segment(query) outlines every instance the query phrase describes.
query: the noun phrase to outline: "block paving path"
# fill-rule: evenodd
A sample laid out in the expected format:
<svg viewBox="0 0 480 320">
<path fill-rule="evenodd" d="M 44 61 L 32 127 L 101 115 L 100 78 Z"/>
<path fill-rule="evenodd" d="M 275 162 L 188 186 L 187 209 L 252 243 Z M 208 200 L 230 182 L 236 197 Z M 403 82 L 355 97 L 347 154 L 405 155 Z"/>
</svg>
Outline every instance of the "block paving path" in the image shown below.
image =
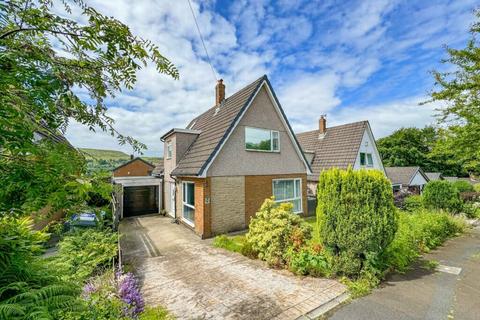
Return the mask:
<svg viewBox="0 0 480 320">
<path fill-rule="evenodd" d="M 172 223 L 172 219 L 155 215 L 124 219 L 120 226 L 123 262 L 132 265 L 141 282 L 141 288 L 147 304 L 164 306 L 179 319 L 295 319 L 299 318 L 308 319 L 328 305 L 334 305 L 347 297 L 345 286 L 337 281 L 328 279 L 295 276 L 288 271 L 270 269 L 263 262 L 249 259 L 243 256 L 210 246 L 212 240 L 201 240 L 189 230 L 182 226 Z"/>
</svg>

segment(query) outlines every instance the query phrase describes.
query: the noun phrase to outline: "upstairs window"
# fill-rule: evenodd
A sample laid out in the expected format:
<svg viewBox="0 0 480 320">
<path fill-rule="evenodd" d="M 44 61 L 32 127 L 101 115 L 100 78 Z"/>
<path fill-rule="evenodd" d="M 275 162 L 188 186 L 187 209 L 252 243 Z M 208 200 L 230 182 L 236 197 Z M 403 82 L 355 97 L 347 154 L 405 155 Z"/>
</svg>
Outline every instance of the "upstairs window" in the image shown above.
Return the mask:
<svg viewBox="0 0 480 320">
<path fill-rule="evenodd" d="M 371 153 L 362 153 L 364 152 L 360 153 L 360 165 L 362 166 L 373 167 L 373 158 Z"/>
<path fill-rule="evenodd" d="M 246 150 L 255 151 L 276 152 L 280 151 L 280 143 L 279 132 L 272 130 L 248 127 L 245 127 L 245 146 Z"/>
<path fill-rule="evenodd" d="M 167 144 L 167 159 L 171 159 L 172 157 L 173 151 L 173 147 L 171 142 Z"/>
</svg>

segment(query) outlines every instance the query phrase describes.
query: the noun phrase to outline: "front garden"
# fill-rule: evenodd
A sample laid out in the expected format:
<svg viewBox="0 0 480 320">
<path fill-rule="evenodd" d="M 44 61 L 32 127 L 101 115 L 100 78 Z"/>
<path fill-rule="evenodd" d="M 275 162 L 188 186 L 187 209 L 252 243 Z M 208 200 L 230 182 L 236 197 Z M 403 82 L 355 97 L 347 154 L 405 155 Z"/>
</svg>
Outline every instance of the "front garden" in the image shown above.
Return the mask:
<svg viewBox="0 0 480 320">
<path fill-rule="evenodd" d="M 459 234 L 465 230 L 467 226 L 462 212 L 467 212 L 468 216 L 478 217 L 478 204 L 462 201 L 459 190 L 449 183 L 430 183 L 426 188 L 423 197 L 414 196 L 405 209 L 394 208 L 390 182 L 379 172 L 363 170 L 358 171 L 333 169 L 322 173 L 317 194 L 319 204 L 316 217 L 302 218 L 293 214 L 291 205 L 287 203 L 277 204 L 271 199 L 267 199 L 252 221 L 247 234 L 230 237 L 222 235 L 215 238 L 214 245 L 253 258 L 264 260 L 272 267 L 287 269 L 296 274 L 305 276 L 332 277 L 338 278 L 348 286 L 354 298 L 368 293 L 382 281 L 389 272 L 405 272 L 424 253 L 440 245 L 448 238 Z"/>
</svg>

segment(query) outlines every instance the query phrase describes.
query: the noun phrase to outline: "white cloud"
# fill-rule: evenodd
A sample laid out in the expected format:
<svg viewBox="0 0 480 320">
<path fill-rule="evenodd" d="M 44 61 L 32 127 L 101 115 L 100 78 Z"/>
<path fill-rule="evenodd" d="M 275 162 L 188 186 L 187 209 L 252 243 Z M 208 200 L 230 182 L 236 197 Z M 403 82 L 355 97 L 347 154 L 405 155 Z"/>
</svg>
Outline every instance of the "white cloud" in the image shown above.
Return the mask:
<svg viewBox="0 0 480 320">
<path fill-rule="evenodd" d="M 435 104 L 419 105 L 419 103 L 427 100 L 427 97 L 413 97 L 409 98 L 361 108 L 355 107 L 346 107 L 332 113 L 331 118 L 332 125 L 339 125 L 339 124 L 365 120 L 369 120 L 373 132 L 376 138 L 380 138 L 390 134 L 395 130 L 402 127 L 422 127 L 435 124 L 435 109 L 441 106 L 437 103 Z"/>
<path fill-rule="evenodd" d="M 230 3 L 225 17 L 214 11 L 216 7 L 226 4 L 213 1 L 200 2 L 195 0 L 192 4 L 214 65 L 226 84 L 227 96 L 264 74 L 268 74 L 273 83 L 290 122 L 297 131 L 315 128 L 320 114 L 327 113 L 330 125 L 369 119 L 377 137 L 382 136 L 401 126 L 422 126 L 433 122 L 431 107 L 416 105 L 421 99 L 417 96 L 368 106 L 342 105 L 340 89 L 357 89 L 366 86 L 364 92 L 369 93 L 368 81 L 386 63 L 409 61 L 414 53 L 409 49 L 420 48 L 423 55 L 429 54 L 443 42 L 454 43 L 464 39 L 471 16 L 470 8 L 475 2 L 456 2 L 427 5 L 425 9 L 411 12 L 411 18 L 403 22 L 403 33 L 399 35 L 392 34 L 388 16 L 397 10 L 397 1 L 363 1 L 332 5 L 328 1 L 318 4 L 283 1 L 273 4 L 266 0 L 258 1 L 240 0 Z M 184 127 L 192 118 L 213 105 L 215 83 L 188 6 L 187 1 L 138 0 L 134 2 L 126 0 L 112 1 L 88 0 L 88 3 L 106 15 L 115 17 L 128 25 L 134 33 L 151 40 L 159 46 L 162 53 L 180 69 L 180 81 L 158 74 L 151 65 L 139 72 L 137 85 L 133 91 L 124 91 L 108 101 L 108 115 L 115 119 L 117 129 L 124 134 L 133 136 L 148 145 L 147 155 L 160 156 L 163 146 L 158 139 L 172 127 Z M 72 122 L 67 133 L 68 139 L 76 146 L 117 149 L 131 153 L 131 146 L 118 146 L 115 139 L 106 134 L 93 134 L 78 124 Z M 401 74 L 404 68 L 400 67 L 397 74 Z"/>
<path fill-rule="evenodd" d="M 328 113 L 334 108 L 338 106 L 341 102 L 339 98 L 334 94 L 339 83 L 339 77 L 332 73 L 323 75 L 309 74 L 303 74 L 293 81 L 278 89 L 280 102 L 283 107 L 290 122 L 294 123 L 297 127 L 301 125 L 308 125 L 313 119 L 317 119 L 320 114 Z"/>
</svg>

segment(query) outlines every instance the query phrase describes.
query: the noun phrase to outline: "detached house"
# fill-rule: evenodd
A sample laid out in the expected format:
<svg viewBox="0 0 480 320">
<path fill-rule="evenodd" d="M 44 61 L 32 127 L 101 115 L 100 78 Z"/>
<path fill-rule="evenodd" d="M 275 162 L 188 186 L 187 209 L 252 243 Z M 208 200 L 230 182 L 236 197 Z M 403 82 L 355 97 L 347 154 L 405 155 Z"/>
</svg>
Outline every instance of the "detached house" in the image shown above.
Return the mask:
<svg viewBox="0 0 480 320">
<path fill-rule="evenodd" d="M 225 86 L 220 79 L 216 86 L 215 105 L 191 121 L 186 128 L 173 128 L 160 138 L 164 143 L 164 201 L 166 212 L 180 222 L 193 230 L 203 238 L 232 231 L 245 229 L 250 221 L 265 199 L 275 195 L 276 202 L 292 202 L 296 213 L 302 214 L 307 212 L 306 190 L 307 182 L 307 175 L 311 175 L 310 167 L 293 132 L 267 77 L 263 76 L 229 97 L 225 99 Z"/>
<path fill-rule="evenodd" d="M 297 134 L 296 136 L 311 166 L 312 174 L 308 175 L 308 192 L 311 197 L 315 195 L 319 177 L 322 171 L 332 168 L 346 169 L 350 167 L 357 169 L 363 168 L 380 170 L 385 173 L 381 158 L 377 149 L 374 137 L 368 121 L 363 121 L 330 127 L 327 128 L 326 117 L 322 115 L 319 120 L 319 124 L 318 129 Z"/>
<path fill-rule="evenodd" d="M 392 187 L 394 192 L 410 192 L 416 194 L 420 194 L 427 183 L 430 179 L 419 166 L 413 166 L 409 167 L 386 167 L 387 177 L 392 181 Z"/>
</svg>

